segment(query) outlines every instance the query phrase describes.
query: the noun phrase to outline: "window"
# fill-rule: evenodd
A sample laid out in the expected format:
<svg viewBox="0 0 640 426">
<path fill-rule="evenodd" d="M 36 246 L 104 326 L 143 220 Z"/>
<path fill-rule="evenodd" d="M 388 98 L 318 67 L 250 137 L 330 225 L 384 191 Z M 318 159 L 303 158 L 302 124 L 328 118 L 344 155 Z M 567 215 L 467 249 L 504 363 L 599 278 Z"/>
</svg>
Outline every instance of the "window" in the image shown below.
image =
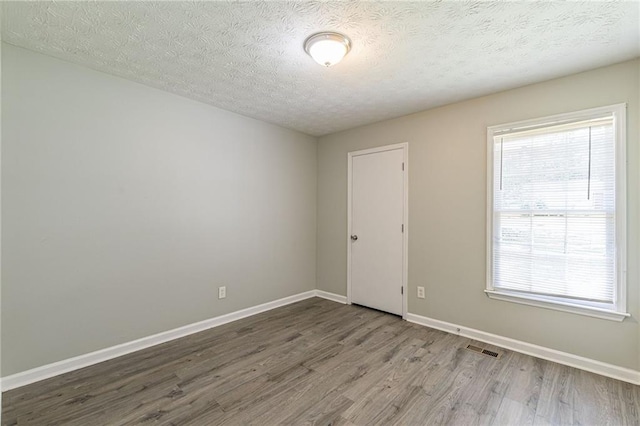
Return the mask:
<svg viewBox="0 0 640 426">
<path fill-rule="evenodd" d="M 618 105 L 491 127 L 488 131 L 488 200 L 487 295 L 492 298 L 622 321 L 626 316 L 626 240 L 625 105 Z"/>
</svg>

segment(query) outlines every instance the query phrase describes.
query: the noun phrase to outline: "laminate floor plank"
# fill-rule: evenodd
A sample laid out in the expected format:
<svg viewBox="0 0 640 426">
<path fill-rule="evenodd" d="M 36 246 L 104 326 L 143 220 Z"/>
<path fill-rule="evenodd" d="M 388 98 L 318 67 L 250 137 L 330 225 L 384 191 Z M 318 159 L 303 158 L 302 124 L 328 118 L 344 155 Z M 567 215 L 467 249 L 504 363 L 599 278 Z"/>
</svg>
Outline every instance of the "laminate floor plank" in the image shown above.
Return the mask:
<svg viewBox="0 0 640 426">
<path fill-rule="evenodd" d="M 544 375 L 544 369 L 545 361 L 518 353 L 513 353 L 507 371 L 508 376 L 500 379 L 507 383 L 507 389 L 491 424 L 498 425 L 508 424 L 509 421 L 521 425 L 532 425 L 535 420 L 536 412 Z"/>
<path fill-rule="evenodd" d="M 621 413 L 624 423 L 631 425 L 640 425 L 640 387 L 632 385 L 628 383 L 621 382 L 614 380 L 607 381 L 618 390 L 617 394 L 613 393 L 611 394 L 612 400 L 617 401 L 621 409 Z"/>
<path fill-rule="evenodd" d="M 291 324 L 291 315 L 299 317 L 301 323 L 305 321 L 312 327 L 317 318 L 324 314 L 330 315 L 335 306 L 324 307 L 304 301 L 297 304 L 281 308 L 285 313 L 277 312 L 272 316 L 264 316 L 270 312 L 257 315 L 243 320 L 242 333 L 237 337 L 237 330 L 227 324 L 215 329 L 216 333 L 199 333 L 121 357 L 67 374 L 40 382 L 37 387 L 26 387 L 28 390 L 15 396 L 11 392 L 7 393 L 5 402 L 19 410 L 22 401 L 30 405 L 38 401 L 41 408 L 50 407 L 83 394 L 88 390 L 104 384 L 117 382 L 123 378 L 134 376 L 155 374 L 158 369 L 170 368 L 179 364 L 184 366 L 195 363 L 200 359 L 205 359 L 208 363 L 216 353 L 225 353 L 235 348 L 256 350 L 256 340 L 267 341 L 273 336 L 265 331 L 270 329 L 282 334 L 291 333 L 286 326 Z M 296 309 L 289 308 L 298 305 Z"/>
<path fill-rule="evenodd" d="M 505 396 L 502 400 L 497 412 L 491 424 L 497 426 L 514 425 L 529 426 L 534 424 L 535 418 L 535 411 L 532 413 L 529 407 L 522 403 L 511 399 Z"/>
<path fill-rule="evenodd" d="M 333 399 L 338 399 L 347 388 L 366 375 L 368 359 L 379 355 L 374 352 L 370 353 L 362 352 L 352 359 L 345 358 L 343 362 L 335 364 L 330 371 L 319 372 L 310 370 L 310 374 L 305 376 L 304 379 L 285 383 L 265 398 L 261 397 L 258 405 L 246 404 L 255 398 L 245 398 L 246 393 L 241 389 L 236 390 L 244 405 L 236 407 L 239 417 L 234 417 L 229 424 L 249 422 L 256 417 L 264 424 L 275 424 L 303 416 L 308 409 L 319 404 L 330 405 Z M 386 346 L 390 348 L 401 343 L 400 341 L 389 341 Z M 279 410 L 273 410 L 273 407 L 279 407 Z M 303 362 L 298 365 L 305 365 Z"/>
<path fill-rule="evenodd" d="M 576 389 L 574 385 L 576 380 L 577 371 L 569 367 L 558 364 L 551 363 L 546 366 L 540 396 L 537 407 L 535 424 L 542 422 L 544 424 L 574 424 L 574 393 Z"/>
<path fill-rule="evenodd" d="M 406 322 L 395 316 L 358 306 L 346 306 L 316 297 L 240 320 L 4 393 L 2 419 L 3 425 L 87 425 L 91 426 L 168 425 L 345 425 L 640 425 L 640 387 Z M 502 355 L 496 359 L 465 348 L 470 344 L 498 352 Z"/>
<path fill-rule="evenodd" d="M 480 370 L 480 374 L 475 375 L 471 380 L 472 386 L 466 386 L 457 394 L 457 398 L 452 407 L 448 422 L 458 424 L 475 424 L 488 425 L 492 424 L 503 401 L 505 393 L 508 387 L 508 381 L 502 380 L 489 374 L 483 374 L 484 372 Z M 490 371 L 491 365 L 486 367 Z"/>
<path fill-rule="evenodd" d="M 158 397 L 170 394 L 177 384 L 177 378 L 173 375 L 156 375 L 142 382 L 129 383 L 120 388 L 110 389 L 105 392 L 98 391 L 93 395 L 73 399 L 60 406 L 44 411 L 34 411 L 23 417 L 18 417 L 18 423 L 35 424 L 68 425 L 82 425 L 93 424 L 101 419 L 106 420 L 107 416 L 100 415 L 108 408 L 108 417 L 125 415 L 132 410 L 144 405 Z"/>
<path fill-rule="evenodd" d="M 369 387 L 367 391 L 358 393 L 351 391 L 352 398 L 358 401 L 345 413 L 344 417 L 357 424 L 388 424 L 398 413 L 398 407 L 402 406 L 402 401 L 415 397 L 415 390 L 420 388 L 415 386 L 406 386 L 409 381 L 423 366 L 422 358 L 426 353 L 418 354 L 424 341 L 414 339 L 399 343 L 387 361 L 374 365 L 373 371 L 384 371 L 384 375 L 371 375 L 366 382 L 362 382 Z M 385 369 L 380 367 L 385 364 L 389 366 Z"/>
<path fill-rule="evenodd" d="M 450 344 L 440 350 L 440 353 L 434 352 L 435 347 L 430 349 L 430 353 L 436 353 L 435 359 L 419 377 L 417 382 L 425 392 L 421 396 L 421 406 L 429 407 L 429 410 L 416 410 L 405 413 L 395 424 L 465 424 L 456 419 L 460 411 L 461 405 L 465 403 L 463 397 L 474 392 L 482 392 L 483 381 L 475 379 L 478 375 L 489 367 L 491 362 L 497 361 L 464 349 L 469 339 L 457 339 L 455 335 L 450 337 L 454 337 Z M 468 413 L 462 414 L 463 419 Z M 444 338 L 449 342 L 449 338 Z"/>
</svg>

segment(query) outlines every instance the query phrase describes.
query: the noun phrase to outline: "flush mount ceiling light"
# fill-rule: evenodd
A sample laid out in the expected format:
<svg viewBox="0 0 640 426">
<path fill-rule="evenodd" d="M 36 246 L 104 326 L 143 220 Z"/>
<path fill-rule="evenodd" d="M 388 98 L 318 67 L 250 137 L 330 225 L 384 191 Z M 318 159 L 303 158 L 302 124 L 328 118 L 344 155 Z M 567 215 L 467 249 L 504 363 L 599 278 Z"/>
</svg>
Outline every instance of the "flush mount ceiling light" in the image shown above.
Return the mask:
<svg viewBox="0 0 640 426">
<path fill-rule="evenodd" d="M 321 32 L 312 35 L 307 38 L 304 43 L 304 50 L 318 63 L 326 67 L 334 65 L 341 61 L 351 48 L 351 40 L 347 37 L 339 33 L 331 32 Z"/>
</svg>

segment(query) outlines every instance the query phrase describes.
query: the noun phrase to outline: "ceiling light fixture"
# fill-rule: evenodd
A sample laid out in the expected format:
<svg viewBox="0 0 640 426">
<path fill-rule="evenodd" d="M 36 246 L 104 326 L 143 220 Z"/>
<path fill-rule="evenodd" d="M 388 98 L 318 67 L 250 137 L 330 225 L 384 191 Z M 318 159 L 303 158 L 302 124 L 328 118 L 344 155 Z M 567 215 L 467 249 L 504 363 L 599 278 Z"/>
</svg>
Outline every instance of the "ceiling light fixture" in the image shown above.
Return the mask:
<svg viewBox="0 0 640 426">
<path fill-rule="evenodd" d="M 341 61 L 351 48 L 351 40 L 344 35 L 334 32 L 322 32 L 311 35 L 304 41 L 304 50 L 318 63 L 326 67 L 334 65 Z"/>
</svg>

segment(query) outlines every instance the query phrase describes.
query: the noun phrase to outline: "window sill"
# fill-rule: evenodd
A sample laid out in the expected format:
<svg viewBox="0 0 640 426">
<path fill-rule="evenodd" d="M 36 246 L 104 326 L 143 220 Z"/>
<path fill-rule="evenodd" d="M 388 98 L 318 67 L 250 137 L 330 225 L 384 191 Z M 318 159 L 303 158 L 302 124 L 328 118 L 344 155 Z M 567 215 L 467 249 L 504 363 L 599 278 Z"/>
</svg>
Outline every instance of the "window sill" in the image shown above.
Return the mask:
<svg viewBox="0 0 640 426">
<path fill-rule="evenodd" d="M 583 315 L 597 318 L 621 322 L 627 317 L 631 317 L 629 313 L 620 312 L 611 310 L 574 304 L 569 302 L 550 300 L 546 298 L 534 295 L 527 295 L 523 294 L 492 290 L 484 290 L 488 297 L 492 299 L 517 303 L 527 305 Z"/>
</svg>

